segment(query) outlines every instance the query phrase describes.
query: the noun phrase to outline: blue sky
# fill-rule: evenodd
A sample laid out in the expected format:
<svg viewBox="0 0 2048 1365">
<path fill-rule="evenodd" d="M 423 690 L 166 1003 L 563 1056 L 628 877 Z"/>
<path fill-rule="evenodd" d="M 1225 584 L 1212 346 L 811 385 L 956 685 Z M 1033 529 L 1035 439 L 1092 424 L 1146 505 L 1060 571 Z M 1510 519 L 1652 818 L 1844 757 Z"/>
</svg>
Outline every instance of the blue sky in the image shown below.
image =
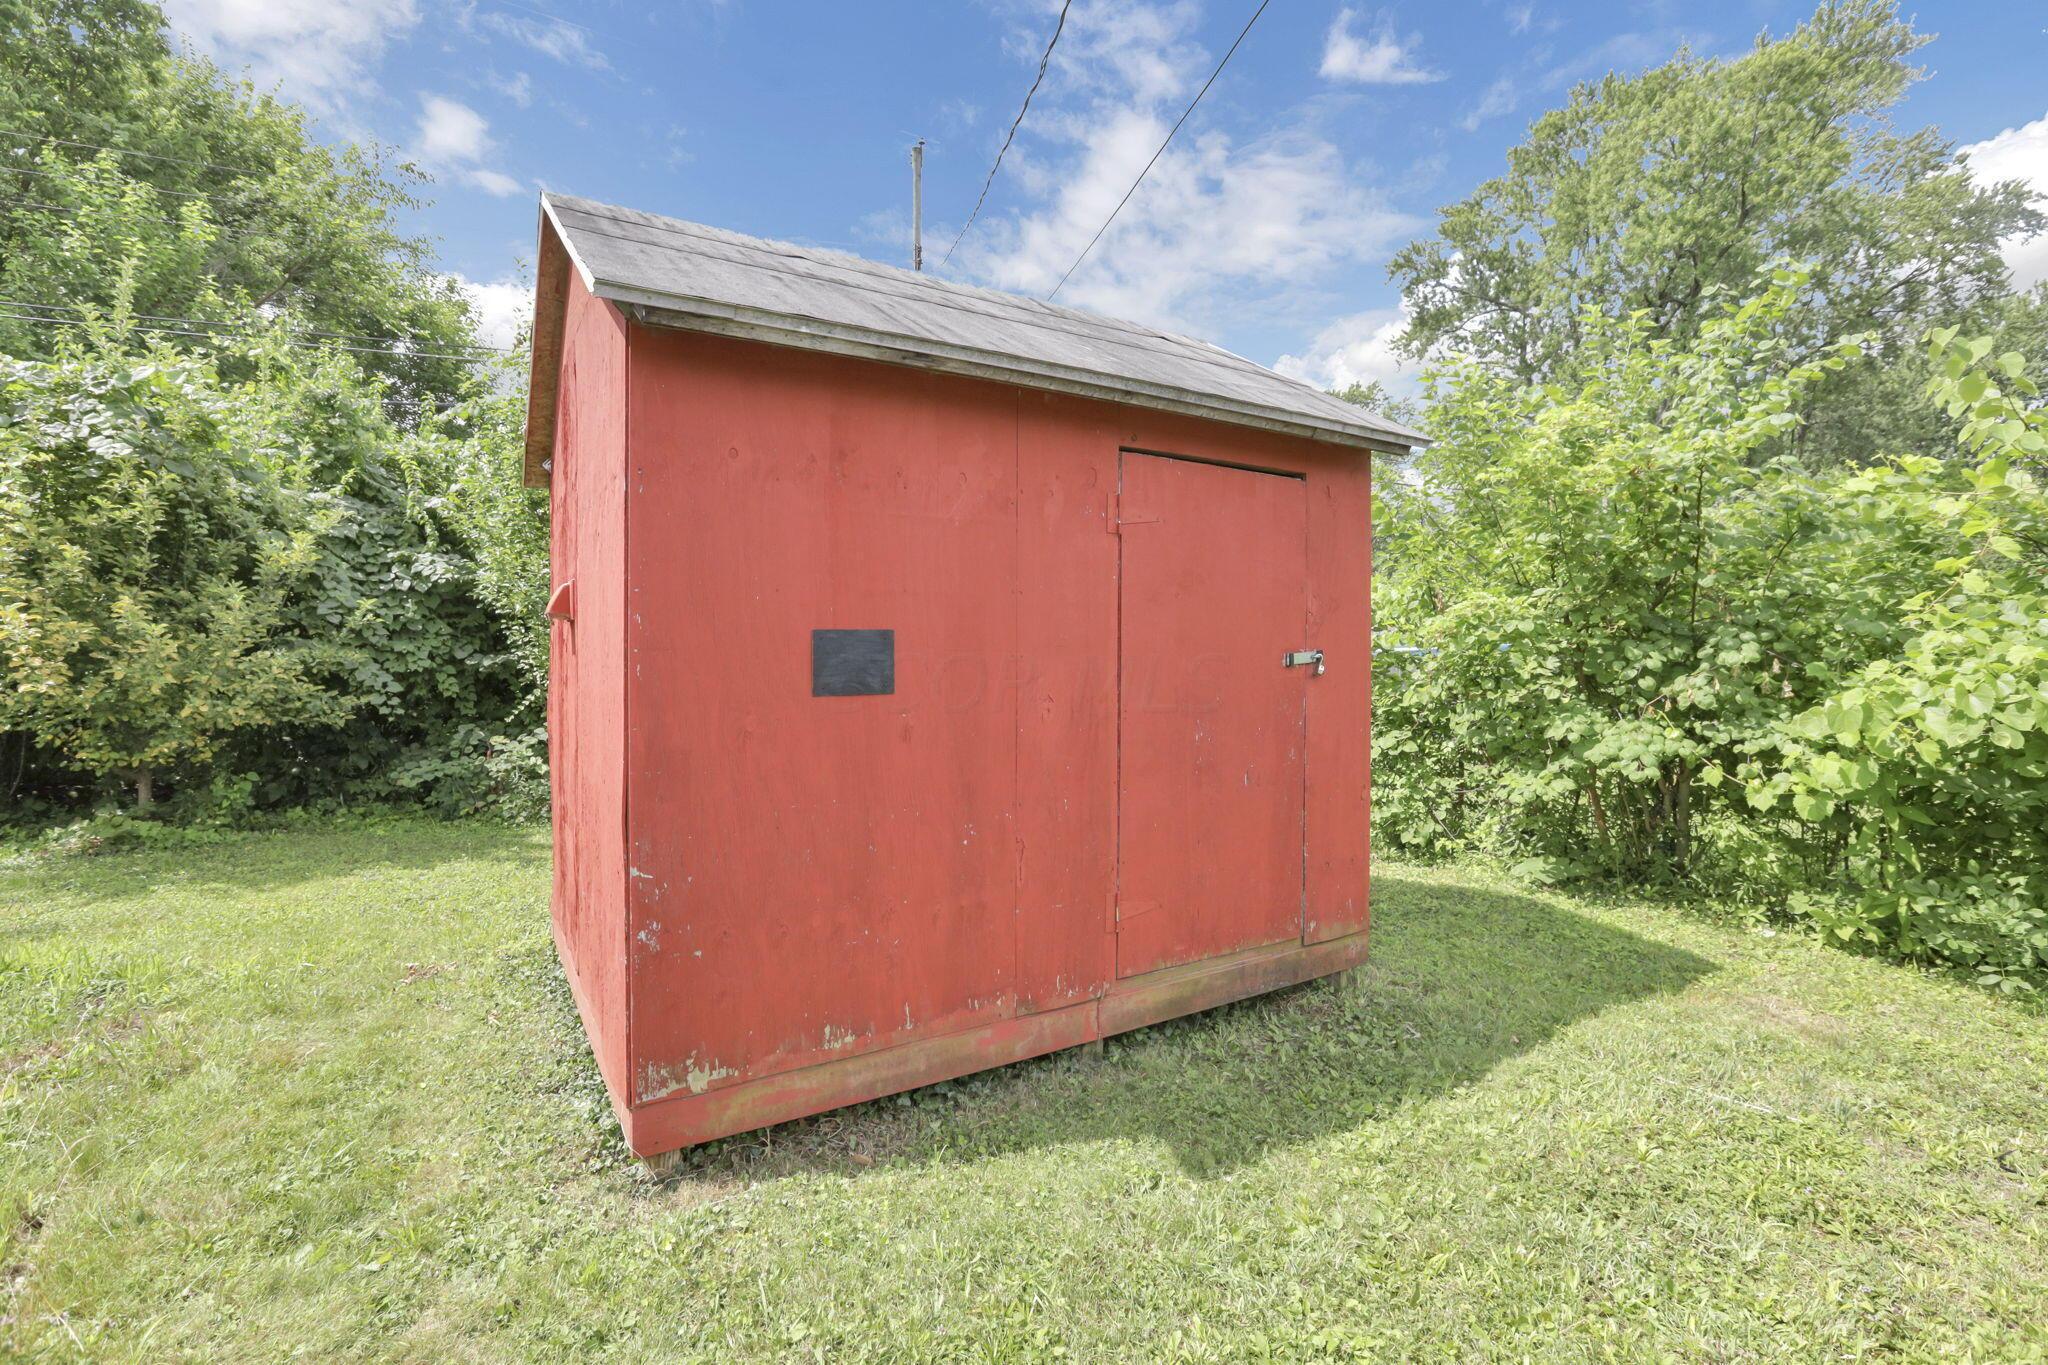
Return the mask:
<svg viewBox="0 0 2048 1365">
<path fill-rule="evenodd" d="M 744 231 L 908 263 L 908 144 L 925 137 L 927 263 L 958 279 L 1043 295 L 1080 252 L 1250 15 L 1257 0 L 1075 0 L 1047 77 L 978 219 L 948 264 L 938 265 L 965 220 L 1052 29 L 1059 0 L 963 0 L 926 4 L 684 0 L 658 5 L 612 0 L 168 0 L 174 26 L 196 48 L 313 109 L 324 136 L 378 139 L 431 172 L 436 180 L 414 226 L 438 240 L 445 268 L 469 281 L 493 324 L 505 328 L 522 301 L 539 189 L 558 189 Z M 1511 0 L 1346 5 L 1330 0 L 1273 0 L 1213 89 L 1060 300 L 1195 334 L 1323 385 L 1397 376 L 1388 344 L 1399 325 L 1398 294 L 1384 273 L 1389 253 L 1429 228 L 1435 211 L 1499 170 L 1530 118 L 1559 102 L 1572 82 L 1660 63 L 1679 48 L 1734 56 L 1762 30 L 1787 32 L 1812 10 L 1804 3 Z M 1947 0 L 1912 11 L 1932 42 L 1899 126 L 1938 125 L 1982 166 L 2048 186 L 2048 6 L 2032 0 Z M 2017 272 L 2048 277 L 2048 241 L 2011 246 Z"/>
</svg>

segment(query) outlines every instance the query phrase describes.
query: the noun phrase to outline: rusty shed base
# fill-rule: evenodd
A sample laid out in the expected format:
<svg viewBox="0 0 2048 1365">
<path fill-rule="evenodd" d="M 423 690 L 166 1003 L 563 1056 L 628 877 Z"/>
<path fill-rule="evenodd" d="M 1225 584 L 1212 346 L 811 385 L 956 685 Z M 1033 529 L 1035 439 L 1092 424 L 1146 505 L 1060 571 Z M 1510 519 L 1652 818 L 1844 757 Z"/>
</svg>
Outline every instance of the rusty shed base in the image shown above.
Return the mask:
<svg viewBox="0 0 2048 1365">
<path fill-rule="evenodd" d="M 1104 996 L 1063 1008 L 1019 1016 L 953 1034 L 817 1064 L 697 1094 L 677 1095 L 628 1109 L 614 1101 L 630 1149 L 646 1157 L 1017 1062 L 1350 969 L 1365 961 L 1367 935 L 1363 932 L 1311 945 L 1290 941 L 1116 981 Z M 568 976 L 587 1025 L 588 1008 L 573 970 Z"/>
</svg>

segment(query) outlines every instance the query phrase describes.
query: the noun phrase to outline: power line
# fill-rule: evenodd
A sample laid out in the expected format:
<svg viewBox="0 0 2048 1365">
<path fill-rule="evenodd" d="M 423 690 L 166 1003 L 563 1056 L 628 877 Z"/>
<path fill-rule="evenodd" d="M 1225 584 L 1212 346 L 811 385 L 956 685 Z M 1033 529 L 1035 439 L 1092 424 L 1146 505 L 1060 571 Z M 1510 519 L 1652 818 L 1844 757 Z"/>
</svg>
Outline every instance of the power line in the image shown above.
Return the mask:
<svg viewBox="0 0 2048 1365">
<path fill-rule="evenodd" d="M 206 199 L 210 200 L 213 196 L 204 192 L 173 190 L 156 186 L 146 181 L 131 179 L 132 183 L 144 186 L 161 196 Z M 47 178 L 61 178 L 61 172 L 11 165 L 0 166 L 0 175 L 17 175 Z"/>
<path fill-rule="evenodd" d="M 978 215 L 1011 143 L 1027 111 L 1047 72 L 1050 58 L 1063 29 L 1072 0 L 1064 0 L 1052 35 L 1041 58 L 1034 80 L 989 172 L 973 210 L 942 261 L 942 268 L 950 262 L 951 256 Z"/>
<path fill-rule="evenodd" d="M 126 148 L 81 142 L 22 130 L 0 129 L 0 137 L 14 137 L 42 141 L 58 145 L 90 150 L 110 152 L 120 155 L 155 161 L 220 170 L 233 174 L 255 176 L 264 172 L 201 160 L 144 152 Z"/>
<path fill-rule="evenodd" d="M 301 348 L 326 349 L 382 355 L 395 358 L 460 360 L 474 363 L 491 359 L 489 353 L 408 351 L 389 348 L 356 346 L 324 341 L 300 341 L 282 338 L 282 344 Z M 249 336 L 254 334 L 180 328 L 142 323 L 130 323 L 134 330 L 162 334 L 217 340 Z M 90 326 L 89 319 L 0 311 L 0 319 L 55 325 Z"/>
<path fill-rule="evenodd" d="M 136 313 L 129 316 L 145 321 L 226 329 L 229 333 L 246 336 L 261 335 L 262 330 L 234 321 Z M 304 335 L 348 341 L 362 341 L 384 343 L 393 346 L 408 346 L 414 344 L 416 338 L 370 334 L 360 334 L 300 327 L 294 329 Z M 56 313 L 83 314 L 89 310 L 79 306 L 0 298 L 0 306 Z M 508 353 L 515 348 L 491 346 L 485 342 L 468 349 L 478 352 Z"/>
<path fill-rule="evenodd" d="M 1269 4 L 1271 0 L 1261 0 L 1259 6 L 1203 86 L 1174 125 L 1125 195 L 1048 296 L 1048 302 L 1055 298 L 1069 278 L 1086 258 L 1131 198 L 1189 116 L 1210 88 Z"/>
<path fill-rule="evenodd" d="M 76 218 L 81 216 L 85 210 L 78 207 L 54 204 L 16 196 L 0 195 L 0 204 L 8 204 L 31 210 L 42 210 L 65 216 Z M 158 220 L 176 226 L 180 224 L 178 219 L 159 216 Z M 0 168 L 0 174 L 5 174 L 5 168 Z"/>
<path fill-rule="evenodd" d="M 76 216 L 78 209 L 12 196 L 0 196 L 0 203 L 14 204 L 27 209 L 47 211 L 69 216 Z"/>
</svg>

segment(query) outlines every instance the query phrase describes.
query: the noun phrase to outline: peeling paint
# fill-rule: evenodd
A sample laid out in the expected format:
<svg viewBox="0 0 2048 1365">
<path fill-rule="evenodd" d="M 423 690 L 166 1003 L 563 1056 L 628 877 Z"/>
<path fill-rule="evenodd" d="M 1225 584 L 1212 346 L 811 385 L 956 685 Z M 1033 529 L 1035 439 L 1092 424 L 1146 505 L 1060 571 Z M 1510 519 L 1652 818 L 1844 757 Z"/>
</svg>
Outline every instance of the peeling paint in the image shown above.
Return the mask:
<svg viewBox="0 0 2048 1365">
<path fill-rule="evenodd" d="M 714 1083 L 740 1074 L 736 1068 L 725 1066 L 715 1061 L 701 1062 L 694 1053 L 679 1068 L 652 1063 L 644 1064 L 641 1075 L 640 1098 L 644 1101 L 658 1100 L 686 1089 L 693 1095 L 701 1094 Z"/>
<path fill-rule="evenodd" d="M 822 1045 L 827 1050 L 840 1050 L 858 1043 L 864 1038 L 872 1036 L 874 1030 L 870 1029 L 863 1033 L 857 1033 L 828 1024 L 823 1030 Z"/>
</svg>

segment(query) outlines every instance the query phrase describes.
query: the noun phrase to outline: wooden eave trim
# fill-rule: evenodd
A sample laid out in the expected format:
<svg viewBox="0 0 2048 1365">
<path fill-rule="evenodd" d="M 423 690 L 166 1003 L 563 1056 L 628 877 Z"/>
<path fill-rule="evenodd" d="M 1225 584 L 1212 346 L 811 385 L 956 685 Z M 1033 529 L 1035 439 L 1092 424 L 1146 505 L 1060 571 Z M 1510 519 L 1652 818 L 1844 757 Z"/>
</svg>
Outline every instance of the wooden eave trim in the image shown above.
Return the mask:
<svg viewBox="0 0 2048 1365">
<path fill-rule="evenodd" d="M 1090 372 L 919 339 L 913 340 L 860 328 L 698 299 L 683 300 L 598 279 L 592 293 L 624 306 L 629 316 L 643 325 L 729 336 L 804 349 L 851 356 L 1215 420 L 1385 454 L 1408 455 L 1413 447 L 1375 433 L 1317 425 L 1260 405 L 1133 380 L 1108 381 Z"/>
<path fill-rule="evenodd" d="M 531 354 L 528 409 L 523 458 L 523 483 L 529 487 L 549 487 L 556 436 L 561 360 L 564 339 L 570 255 L 544 201 L 538 232 L 536 299 Z"/>
</svg>

